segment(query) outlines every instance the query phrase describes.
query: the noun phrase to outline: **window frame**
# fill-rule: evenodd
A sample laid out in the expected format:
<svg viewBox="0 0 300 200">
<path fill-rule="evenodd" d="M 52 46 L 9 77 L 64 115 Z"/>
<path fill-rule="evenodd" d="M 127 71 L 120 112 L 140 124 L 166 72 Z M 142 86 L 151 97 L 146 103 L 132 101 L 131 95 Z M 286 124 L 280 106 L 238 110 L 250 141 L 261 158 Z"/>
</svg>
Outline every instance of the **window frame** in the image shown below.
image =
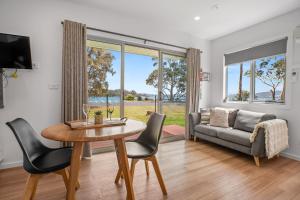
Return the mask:
<svg viewBox="0 0 300 200">
<path fill-rule="evenodd" d="M 224 94 L 223 98 L 223 102 L 226 103 L 230 103 L 249 104 L 253 103 L 260 104 L 264 104 L 283 105 L 287 105 L 287 53 L 283 54 L 279 54 L 261 58 L 257 58 L 252 60 L 244 61 L 242 62 L 250 62 L 251 77 L 250 78 L 250 89 L 249 100 L 247 101 L 229 101 L 228 98 L 228 66 L 224 64 L 225 71 L 224 76 L 224 83 L 225 85 L 223 94 Z M 285 95 L 284 102 L 271 102 L 265 101 L 255 100 L 255 73 L 253 73 L 256 69 L 256 61 L 260 59 L 267 58 L 271 58 L 276 56 L 280 56 L 280 55 L 284 56 L 285 66 L 285 75 L 284 80 L 285 84 L 283 86 L 285 91 Z M 238 64 L 240 63 L 235 63 Z"/>
</svg>

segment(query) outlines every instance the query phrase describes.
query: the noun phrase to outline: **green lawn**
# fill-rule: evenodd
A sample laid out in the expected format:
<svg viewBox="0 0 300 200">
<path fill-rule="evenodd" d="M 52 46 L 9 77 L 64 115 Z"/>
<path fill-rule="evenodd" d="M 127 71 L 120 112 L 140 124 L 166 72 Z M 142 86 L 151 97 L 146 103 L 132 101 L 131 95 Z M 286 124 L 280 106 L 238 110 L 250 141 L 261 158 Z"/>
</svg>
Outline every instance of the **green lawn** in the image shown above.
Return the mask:
<svg viewBox="0 0 300 200">
<path fill-rule="evenodd" d="M 184 104 L 164 104 L 163 109 L 163 113 L 166 114 L 166 119 L 164 124 L 167 125 L 176 125 L 185 126 L 185 108 Z M 146 116 L 147 111 L 152 111 L 154 110 L 154 106 L 146 105 L 141 105 L 143 106 L 137 105 L 131 105 L 129 106 L 125 106 L 125 116 L 131 119 L 139 120 L 145 122 L 148 120 L 148 116 Z M 112 117 L 117 118 L 120 116 L 120 112 L 119 107 L 115 107 L 114 114 L 113 112 Z M 93 112 L 97 110 L 102 110 L 104 114 L 105 118 L 106 116 L 106 112 L 105 108 L 95 108 L 90 112 L 90 116 L 91 118 L 93 116 Z"/>
</svg>

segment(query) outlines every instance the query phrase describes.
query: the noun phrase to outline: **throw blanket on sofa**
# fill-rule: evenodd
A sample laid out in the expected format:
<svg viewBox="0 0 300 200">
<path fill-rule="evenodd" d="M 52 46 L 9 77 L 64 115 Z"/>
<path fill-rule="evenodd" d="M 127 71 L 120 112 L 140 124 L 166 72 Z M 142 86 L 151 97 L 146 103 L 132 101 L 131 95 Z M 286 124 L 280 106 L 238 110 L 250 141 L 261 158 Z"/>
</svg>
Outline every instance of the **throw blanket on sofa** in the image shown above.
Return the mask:
<svg viewBox="0 0 300 200">
<path fill-rule="evenodd" d="M 281 152 L 283 150 L 287 148 L 288 148 L 288 129 L 286 121 L 279 119 L 272 119 L 274 120 L 270 120 L 259 123 L 256 125 L 254 131 L 250 135 L 250 142 L 253 143 L 258 132 L 259 128 L 264 128 L 265 132 L 265 144 L 266 154 L 268 158 L 269 159 Z"/>
</svg>

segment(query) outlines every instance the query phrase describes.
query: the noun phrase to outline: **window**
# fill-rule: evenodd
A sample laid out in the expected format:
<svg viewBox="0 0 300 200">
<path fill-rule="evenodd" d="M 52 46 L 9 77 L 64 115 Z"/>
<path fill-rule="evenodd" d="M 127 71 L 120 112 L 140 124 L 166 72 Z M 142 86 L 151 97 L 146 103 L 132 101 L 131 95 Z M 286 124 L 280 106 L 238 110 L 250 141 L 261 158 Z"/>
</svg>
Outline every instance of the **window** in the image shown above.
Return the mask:
<svg viewBox="0 0 300 200">
<path fill-rule="evenodd" d="M 266 102 L 270 102 L 285 103 L 285 84 L 286 68 L 285 55 L 278 55 L 270 57 L 254 60 L 255 69 L 254 78 L 255 78 L 254 85 L 255 85 L 254 90 L 254 101 Z"/>
<path fill-rule="evenodd" d="M 251 69 L 251 62 L 242 62 L 244 63 L 232 64 L 227 67 L 228 72 L 227 79 L 227 100 L 230 101 L 248 101 L 250 96 L 250 77 L 246 75 Z"/>
<path fill-rule="evenodd" d="M 224 101 L 229 102 L 253 102 L 276 103 L 285 103 L 286 77 L 286 50 L 287 38 L 281 40 L 244 50 L 229 54 L 225 54 L 226 76 L 226 88 Z"/>
</svg>

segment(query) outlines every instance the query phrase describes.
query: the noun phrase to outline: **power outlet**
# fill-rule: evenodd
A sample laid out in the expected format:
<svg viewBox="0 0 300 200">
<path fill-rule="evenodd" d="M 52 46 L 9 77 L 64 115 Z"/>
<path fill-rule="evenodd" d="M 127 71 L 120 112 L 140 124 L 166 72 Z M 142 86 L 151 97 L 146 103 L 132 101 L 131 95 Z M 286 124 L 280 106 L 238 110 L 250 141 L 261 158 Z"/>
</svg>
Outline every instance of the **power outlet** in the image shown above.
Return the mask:
<svg viewBox="0 0 300 200">
<path fill-rule="evenodd" d="M 35 69 L 39 69 L 40 68 L 40 64 L 36 62 L 33 62 L 32 64 L 32 68 Z"/>
</svg>

